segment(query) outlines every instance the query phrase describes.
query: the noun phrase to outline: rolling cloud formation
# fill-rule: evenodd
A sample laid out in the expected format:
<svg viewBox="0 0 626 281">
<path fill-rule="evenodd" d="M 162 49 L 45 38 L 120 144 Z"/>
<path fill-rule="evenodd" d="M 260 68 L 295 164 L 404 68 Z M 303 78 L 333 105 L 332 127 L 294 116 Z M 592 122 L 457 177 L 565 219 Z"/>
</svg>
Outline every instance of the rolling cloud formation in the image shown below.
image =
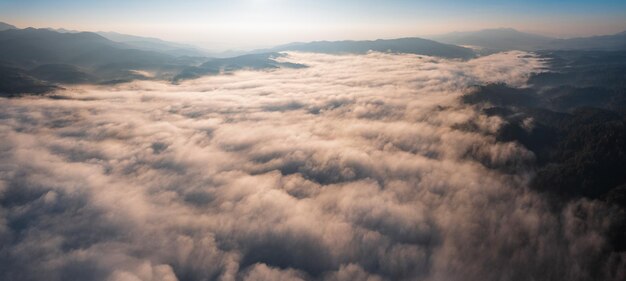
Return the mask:
<svg viewBox="0 0 626 281">
<path fill-rule="evenodd" d="M 1 280 L 248 280 L 583 280 L 623 276 L 625 257 L 607 252 L 606 233 L 613 220 L 609 208 L 596 201 L 580 199 L 555 212 L 545 197 L 527 189 L 534 154 L 515 142 L 497 142 L 493 134 L 504 121 L 497 117 L 487 117 L 474 107 L 461 104 L 458 98 L 473 85 L 499 81 L 522 87 L 531 73 L 542 70 L 544 63 L 538 58 L 523 52 L 507 52 L 468 61 L 447 60 L 423 56 L 373 53 L 362 55 L 333 55 L 290 53 L 280 60 L 305 64 L 308 68 L 239 72 L 187 81 L 179 85 L 142 81 L 117 86 L 68 88 L 57 93 L 57 98 L 4 99 L 0 104 L 0 272 Z"/>
</svg>

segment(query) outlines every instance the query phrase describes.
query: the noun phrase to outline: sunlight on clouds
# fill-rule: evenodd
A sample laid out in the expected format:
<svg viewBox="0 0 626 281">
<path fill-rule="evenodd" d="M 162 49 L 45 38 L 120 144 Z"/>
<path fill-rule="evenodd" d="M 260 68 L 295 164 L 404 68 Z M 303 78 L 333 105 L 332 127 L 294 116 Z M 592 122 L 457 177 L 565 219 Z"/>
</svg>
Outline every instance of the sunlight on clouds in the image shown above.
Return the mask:
<svg viewBox="0 0 626 281">
<path fill-rule="evenodd" d="M 2 199 L 13 203 L 0 209 L 0 239 L 4 244 L 2 252 L 4 277 L 26 272 L 28 279 L 64 280 L 66 276 L 80 276 L 90 280 L 475 280 L 504 275 L 530 277 L 538 273 L 575 279 L 604 246 L 602 207 L 588 201 L 575 202 L 561 214 L 552 214 L 545 200 L 525 188 L 529 173 L 525 164 L 535 156 L 518 144 L 496 142 L 493 133 L 504 120 L 483 115 L 475 108 L 461 104 L 458 99 L 473 83 L 504 82 L 523 85 L 530 73 L 540 70 L 544 63 L 535 56 L 513 51 L 466 62 L 421 56 L 374 53 L 339 56 L 291 52 L 284 60 L 307 64 L 309 68 L 237 72 L 233 74 L 205 77 L 175 85 L 148 80 L 113 86 L 72 87 L 57 93 L 59 99 L 35 98 L 3 100 L 0 155 L 4 160 L 0 166 Z M 517 173 L 507 175 L 484 165 L 515 165 Z M 594 224 L 563 239 L 559 228 L 574 228 L 578 225 Z M 574 215 L 580 208 L 599 214 L 582 219 Z M 582 267 L 555 267 L 546 265 L 575 263 Z M 473 124 L 475 130 L 461 130 L 463 124 Z M 492 275 L 505 267 L 511 272 Z M 29 223 L 7 224 L 8 220 Z"/>
</svg>

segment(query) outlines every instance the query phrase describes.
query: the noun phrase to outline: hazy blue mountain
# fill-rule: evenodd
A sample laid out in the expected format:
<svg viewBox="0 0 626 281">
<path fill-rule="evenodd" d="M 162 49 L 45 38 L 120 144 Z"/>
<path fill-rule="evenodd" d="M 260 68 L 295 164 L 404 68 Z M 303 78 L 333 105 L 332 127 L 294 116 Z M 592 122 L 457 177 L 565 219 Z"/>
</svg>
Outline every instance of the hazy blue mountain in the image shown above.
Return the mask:
<svg viewBox="0 0 626 281">
<path fill-rule="evenodd" d="M 71 63 L 88 66 L 111 63 L 110 59 L 103 62 L 102 57 L 118 50 L 123 46 L 120 44 L 106 39 L 94 33 L 83 32 L 81 33 L 60 33 L 44 29 L 27 28 L 25 29 L 7 30 L 0 32 L 0 60 L 13 63 L 19 66 L 35 66 L 48 63 Z"/>
<path fill-rule="evenodd" d="M 560 39 L 522 32 L 509 28 L 504 28 L 500 29 L 489 29 L 472 32 L 456 32 L 428 37 L 431 39 L 450 44 L 475 46 L 487 49 L 487 51 L 520 50 L 530 51 L 545 50 L 604 50 L 609 51 L 626 49 L 626 32 L 619 33 L 614 35 L 597 36 L 566 39 Z"/>
<path fill-rule="evenodd" d="M 429 37 L 431 39 L 445 43 L 459 45 L 470 45 L 490 49 L 495 51 L 506 50 L 536 50 L 556 39 L 553 38 L 522 32 L 509 28 L 501 28 L 499 29 L 488 29 L 472 32 L 456 32 Z"/>
<path fill-rule="evenodd" d="M 0 97 L 7 97 L 18 96 L 25 93 L 34 94 L 42 94 L 58 88 L 55 85 L 41 81 L 31 76 L 21 69 L 5 65 L 0 64 Z"/>
<path fill-rule="evenodd" d="M 66 28 L 43 28 L 52 31 L 53 31 L 61 33 L 80 33 L 81 31 L 65 29 Z"/>
<path fill-rule="evenodd" d="M 210 52 L 209 51 L 208 56 L 214 58 L 230 58 L 244 55 L 254 53 L 259 53 L 254 51 L 250 52 L 249 50 L 234 50 L 229 50 L 214 52 Z"/>
<path fill-rule="evenodd" d="M 88 83 L 97 81 L 97 78 L 91 75 L 85 70 L 73 65 L 63 64 L 46 64 L 37 67 L 27 72 L 34 77 L 41 80 L 55 82 L 59 83 L 74 84 Z"/>
<path fill-rule="evenodd" d="M 561 50 L 603 50 L 607 51 L 620 50 L 626 50 L 626 31 L 612 35 L 597 36 L 587 37 L 583 37 L 567 39 L 557 39 L 547 43 L 546 45 L 542 46 L 542 49 Z"/>
<path fill-rule="evenodd" d="M 0 22 L 0 31 L 12 29 L 16 29 L 18 28 L 14 26 L 3 22 Z"/>
<path fill-rule="evenodd" d="M 450 58 L 458 58 L 467 59 L 475 56 L 474 52 L 470 49 L 453 45 L 445 44 L 426 39 L 418 38 L 403 38 L 386 40 L 381 39 L 372 41 L 320 41 L 305 43 L 292 43 L 264 50 L 258 50 L 257 53 L 266 52 L 297 51 L 308 52 L 331 53 L 335 54 L 344 53 L 365 53 L 369 51 L 404 53 L 417 54 Z"/>
<path fill-rule="evenodd" d="M 46 29 L 26 28 L 28 29 L 15 29 L 0 31 L 0 62 L 10 68 L 13 77 L 29 77 L 20 80 L 25 84 L 32 83 L 33 93 L 45 88 L 39 86 L 38 82 L 70 84 L 83 83 L 112 83 L 125 82 L 137 79 L 162 79 L 169 80 L 187 67 L 198 64 L 207 60 L 190 57 L 177 57 L 158 52 L 133 49 L 123 43 L 115 42 L 91 32 L 61 33 Z M 145 76 L 137 71 L 147 71 L 151 73 L 150 77 Z M 30 89 L 22 86 L 11 88 L 18 89 Z M 18 69 L 19 73 L 12 70 Z"/>
<path fill-rule="evenodd" d="M 123 43 L 130 47 L 142 50 L 159 52 L 175 56 L 208 56 L 209 53 L 196 47 L 190 45 L 171 42 L 166 41 L 156 38 L 144 37 L 113 32 L 98 32 L 96 33 L 112 41 Z"/>
<path fill-rule="evenodd" d="M 231 72 L 242 69 L 259 70 L 266 69 L 289 68 L 302 68 L 306 65 L 284 62 L 279 62 L 274 59 L 285 55 L 278 53 L 263 53 L 261 54 L 251 54 L 239 56 L 231 58 L 213 58 L 198 66 L 194 66 L 186 68 L 174 78 L 174 81 L 197 78 L 206 75 L 213 75 Z"/>
<path fill-rule="evenodd" d="M 114 32 L 106 32 L 100 31 L 95 33 L 103 37 L 112 41 L 124 44 L 126 48 L 160 52 L 174 56 L 180 56 L 203 57 L 214 56 L 214 54 L 192 45 L 167 41 L 157 38 L 147 37 L 125 34 Z M 46 28 L 49 30 L 64 33 L 79 33 L 82 31 L 71 30 L 60 28 Z"/>
</svg>

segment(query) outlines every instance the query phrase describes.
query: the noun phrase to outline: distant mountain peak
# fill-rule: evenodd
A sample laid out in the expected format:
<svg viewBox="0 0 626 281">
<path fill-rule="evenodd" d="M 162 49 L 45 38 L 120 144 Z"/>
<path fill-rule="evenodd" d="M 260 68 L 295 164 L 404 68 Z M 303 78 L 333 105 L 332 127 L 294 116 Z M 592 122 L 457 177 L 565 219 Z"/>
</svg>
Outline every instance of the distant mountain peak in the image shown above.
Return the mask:
<svg viewBox="0 0 626 281">
<path fill-rule="evenodd" d="M 18 29 L 17 27 L 10 24 L 4 22 L 0 22 L 0 31 L 14 29 Z"/>
<path fill-rule="evenodd" d="M 499 28 L 490 28 L 479 30 L 479 32 L 482 31 L 499 31 L 516 32 L 520 32 L 520 33 L 522 32 L 514 28 L 508 27 L 501 27 Z"/>
<path fill-rule="evenodd" d="M 181 43 L 171 42 L 156 38 L 124 34 L 115 32 L 97 32 L 97 34 L 106 38 L 112 41 L 122 43 L 132 48 L 143 50 L 160 52 L 176 56 L 182 56 L 199 57 L 206 56 L 209 54 L 200 48 L 194 46 Z"/>
</svg>

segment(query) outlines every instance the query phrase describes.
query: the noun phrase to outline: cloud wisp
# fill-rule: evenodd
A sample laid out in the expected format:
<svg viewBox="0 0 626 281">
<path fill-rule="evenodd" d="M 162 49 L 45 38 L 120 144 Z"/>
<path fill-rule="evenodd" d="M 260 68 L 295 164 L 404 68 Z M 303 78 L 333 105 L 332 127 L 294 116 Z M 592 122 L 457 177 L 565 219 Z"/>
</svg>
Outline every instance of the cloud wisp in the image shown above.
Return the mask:
<svg viewBox="0 0 626 281">
<path fill-rule="evenodd" d="M 265 71 L 245 71 L 187 81 L 177 85 L 142 81 L 111 87 L 69 88 L 58 93 L 62 99 L 36 98 L 4 99 L 0 104 L 0 237 L 0 279 L 12 280 L 507 280 L 554 279 L 585 280 L 620 267 L 620 258 L 607 254 L 605 232 L 610 222 L 605 205 L 580 199 L 555 214 L 543 197 L 526 188 L 534 155 L 517 143 L 497 143 L 493 134 L 504 120 L 483 115 L 477 109 L 459 103 L 459 97 L 474 84 L 499 81 L 522 87 L 530 74 L 543 68 L 542 60 L 522 52 L 508 52 L 464 62 L 411 55 L 372 53 L 357 56 L 292 53 L 280 60 L 305 64 L 308 68 Z M 514 167 L 506 171 L 494 167 Z"/>
</svg>

